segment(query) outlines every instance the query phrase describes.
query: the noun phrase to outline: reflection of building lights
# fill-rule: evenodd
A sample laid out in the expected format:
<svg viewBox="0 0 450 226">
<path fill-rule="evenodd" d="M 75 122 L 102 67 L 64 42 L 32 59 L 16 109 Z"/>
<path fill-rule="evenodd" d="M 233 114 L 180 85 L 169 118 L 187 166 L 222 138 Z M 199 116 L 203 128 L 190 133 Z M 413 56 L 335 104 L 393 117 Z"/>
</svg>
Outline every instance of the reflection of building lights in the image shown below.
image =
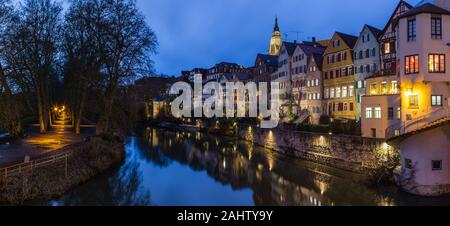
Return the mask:
<svg viewBox="0 0 450 226">
<path fill-rule="evenodd" d="M 386 150 L 390 147 L 385 141 L 382 145 L 382 148 Z"/>
<path fill-rule="evenodd" d="M 223 167 L 225 170 L 227 166 L 226 161 L 224 158 L 223 163 Z"/>
<path fill-rule="evenodd" d="M 264 166 L 262 164 L 258 164 L 258 170 L 261 171 L 263 170 Z"/>
<path fill-rule="evenodd" d="M 273 169 L 273 165 L 274 163 L 272 158 L 269 158 L 268 161 L 269 167 L 269 171 L 272 171 Z"/>
</svg>

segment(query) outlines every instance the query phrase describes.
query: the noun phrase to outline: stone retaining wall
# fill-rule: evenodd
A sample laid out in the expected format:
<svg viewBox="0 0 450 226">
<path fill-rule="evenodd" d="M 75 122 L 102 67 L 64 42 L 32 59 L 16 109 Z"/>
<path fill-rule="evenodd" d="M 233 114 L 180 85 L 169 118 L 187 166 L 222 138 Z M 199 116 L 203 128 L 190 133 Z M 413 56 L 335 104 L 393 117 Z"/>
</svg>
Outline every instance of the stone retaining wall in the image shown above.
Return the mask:
<svg viewBox="0 0 450 226">
<path fill-rule="evenodd" d="M 261 129 L 253 126 L 245 125 L 240 125 L 238 129 L 238 134 L 240 138 L 275 151 L 288 155 L 301 158 L 339 168 L 356 172 L 362 172 L 367 169 L 375 167 L 397 153 L 397 150 L 387 145 L 384 140 L 350 136 L 312 133 L 275 129 Z"/>
</svg>

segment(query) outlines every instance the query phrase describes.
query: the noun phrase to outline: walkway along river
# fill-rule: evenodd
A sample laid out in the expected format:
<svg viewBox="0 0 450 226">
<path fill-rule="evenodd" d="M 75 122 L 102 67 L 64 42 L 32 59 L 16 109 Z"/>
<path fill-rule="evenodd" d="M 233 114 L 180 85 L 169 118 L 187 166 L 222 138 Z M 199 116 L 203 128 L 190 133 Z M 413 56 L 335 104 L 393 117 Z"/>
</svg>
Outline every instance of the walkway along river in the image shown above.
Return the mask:
<svg viewBox="0 0 450 226">
<path fill-rule="evenodd" d="M 394 187 L 388 187 L 376 190 L 370 189 L 363 185 L 364 178 L 360 175 L 309 162 L 282 156 L 266 149 L 241 141 L 198 133 L 174 132 L 153 128 L 147 128 L 145 138 L 130 137 L 127 141 L 126 148 L 127 155 L 126 162 L 119 168 L 97 177 L 85 184 L 69 192 L 58 200 L 30 203 L 41 205 L 155 205 L 163 206 L 170 205 L 218 205 L 222 206 L 237 205 L 290 205 L 313 206 L 346 205 L 443 205 L 450 203 L 450 196 L 437 199 L 416 197 L 400 192 Z"/>
</svg>

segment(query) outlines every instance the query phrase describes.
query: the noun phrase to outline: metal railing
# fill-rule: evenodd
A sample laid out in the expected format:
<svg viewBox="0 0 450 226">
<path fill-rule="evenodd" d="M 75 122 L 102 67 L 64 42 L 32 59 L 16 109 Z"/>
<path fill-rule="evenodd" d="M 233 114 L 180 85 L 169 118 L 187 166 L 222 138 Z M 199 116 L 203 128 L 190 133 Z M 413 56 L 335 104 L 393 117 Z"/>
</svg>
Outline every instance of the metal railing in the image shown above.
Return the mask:
<svg viewBox="0 0 450 226">
<path fill-rule="evenodd" d="M 6 179 L 9 177 L 19 175 L 23 172 L 27 172 L 44 167 L 63 162 L 65 162 L 65 174 L 67 177 L 67 169 L 68 159 L 73 156 L 73 155 L 72 151 L 66 151 L 66 152 L 38 158 L 33 160 L 27 161 L 2 168 L 0 168 L 0 178 L 4 178 Z"/>
<path fill-rule="evenodd" d="M 391 139 L 405 134 L 411 132 L 416 131 L 431 123 L 435 122 L 441 119 L 448 118 L 450 118 L 450 108 L 446 107 L 445 108 L 443 107 L 444 108 L 439 108 L 439 109 L 411 120 L 394 125 L 386 129 L 386 139 Z"/>
</svg>

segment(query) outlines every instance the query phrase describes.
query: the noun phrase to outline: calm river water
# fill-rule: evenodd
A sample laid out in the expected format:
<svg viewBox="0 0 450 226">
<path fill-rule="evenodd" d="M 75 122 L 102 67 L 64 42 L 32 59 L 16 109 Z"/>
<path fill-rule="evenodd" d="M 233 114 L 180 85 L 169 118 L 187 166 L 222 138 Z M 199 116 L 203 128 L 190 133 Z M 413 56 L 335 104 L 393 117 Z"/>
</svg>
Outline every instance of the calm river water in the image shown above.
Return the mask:
<svg viewBox="0 0 450 226">
<path fill-rule="evenodd" d="M 194 206 L 203 205 L 226 206 L 283 205 L 316 206 L 352 205 L 450 205 L 450 197 L 437 199 L 421 198 L 403 193 L 392 187 L 374 190 L 363 185 L 364 178 L 359 175 L 309 162 L 285 157 L 249 143 L 228 138 L 205 135 L 200 133 L 174 132 L 148 127 L 145 138 L 132 137 L 127 140 L 126 149 L 127 155 L 126 162 L 119 168 L 97 177 L 65 195 L 60 199 L 40 204 L 51 205 L 119 205 Z"/>
</svg>

